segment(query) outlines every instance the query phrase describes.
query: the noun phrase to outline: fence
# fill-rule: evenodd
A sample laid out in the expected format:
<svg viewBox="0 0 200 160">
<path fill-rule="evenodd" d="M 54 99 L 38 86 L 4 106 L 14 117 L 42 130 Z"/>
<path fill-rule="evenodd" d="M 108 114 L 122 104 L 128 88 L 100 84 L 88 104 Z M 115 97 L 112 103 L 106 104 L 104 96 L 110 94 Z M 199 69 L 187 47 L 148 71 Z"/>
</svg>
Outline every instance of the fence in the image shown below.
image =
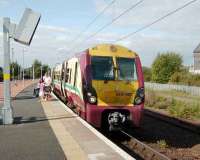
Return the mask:
<svg viewBox="0 0 200 160">
<path fill-rule="evenodd" d="M 155 90 L 173 90 L 185 92 L 194 96 L 200 96 L 200 87 L 190 86 L 182 85 L 166 84 L 153 83 L 149 82 L 145 82 L 145 87 L 148 88 Z"/>
</svg>

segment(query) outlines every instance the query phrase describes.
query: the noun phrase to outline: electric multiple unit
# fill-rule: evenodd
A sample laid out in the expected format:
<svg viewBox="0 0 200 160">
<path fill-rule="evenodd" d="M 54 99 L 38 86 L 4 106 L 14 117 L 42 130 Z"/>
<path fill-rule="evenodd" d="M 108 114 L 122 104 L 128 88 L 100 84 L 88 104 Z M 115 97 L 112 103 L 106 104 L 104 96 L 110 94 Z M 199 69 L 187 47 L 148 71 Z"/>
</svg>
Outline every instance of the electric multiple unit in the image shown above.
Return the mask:
<svg viewBox="0 0 200 160">
<path fill-rule="evenodd" d="M 144 100 L 145 96 L 144 91 L 144 82 L 141 64 L 139 56 L 134 52 L 124 47 L 117 45 L 101 44 L 84 51 L 75 57 L 71 58 L 56 66 L 53 71 L 53 88 L 55 93 L 67 103 L 69 107 L 73 108 L 78 114 L 80 116 L 95 127 L 104 128 L 111 130 L 117 130 L 128 124 L 139 126 L 141 121 L 144 104 Z"/>
</svg>

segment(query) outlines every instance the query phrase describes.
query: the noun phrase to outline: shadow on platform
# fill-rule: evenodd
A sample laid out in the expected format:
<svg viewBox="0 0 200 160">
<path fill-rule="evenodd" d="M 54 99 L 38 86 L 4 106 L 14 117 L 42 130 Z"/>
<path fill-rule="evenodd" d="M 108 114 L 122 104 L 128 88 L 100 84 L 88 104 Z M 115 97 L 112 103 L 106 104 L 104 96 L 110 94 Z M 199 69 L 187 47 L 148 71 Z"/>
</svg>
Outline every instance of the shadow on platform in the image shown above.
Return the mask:
<svg viewBox="0 0 200 160">
<path fill-rule="evenodd" d="M 44 121 L 55 120 L 62 119 L 66 119 L 75 118 L 79 116 L 64 116 L 54 117 L 56 116 L 48 117 L 36 117 L 32 116 L 34 117 L 25 118 L 25 119 L 22 117 L 15 117 L 14 120 L 13 124 L 17 124 L 32 123 Z"/>
<path fill-rule="evenodd" d="M 19 96 L 17 97 L 12 97 L 13 100 L 21 100 L 30 99 L 34 99 L 38 97 L 32 96 Z"/>
</svg>

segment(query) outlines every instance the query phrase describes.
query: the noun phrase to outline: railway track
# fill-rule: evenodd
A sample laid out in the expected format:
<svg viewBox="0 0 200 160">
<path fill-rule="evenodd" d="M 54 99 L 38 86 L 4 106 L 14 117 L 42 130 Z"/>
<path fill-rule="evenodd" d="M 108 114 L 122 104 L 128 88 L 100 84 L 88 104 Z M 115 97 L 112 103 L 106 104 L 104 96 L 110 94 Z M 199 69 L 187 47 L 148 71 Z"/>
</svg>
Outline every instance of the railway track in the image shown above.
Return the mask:
<svg viewBox="0 0 200 160">
<path fill-rule="evenodd" d="M 200 124 L 190 122 L 190 121 L 178 118 L 173 117 L 159 112 L 157 111 L 153 111 L 149 109 L 144 108 L 146 109 L 144 109 L 144 114 L 153 118 L 156 118 L 157 119 L 165 122 L 176 126 L 181 128 L 186 129 L 192 132 L 200 134 Z"/>
<path fill-rule="evenodd" d="M 146 160 L 171 160 L 171 159 L 163 154 L 160 153 L 154 149 L 142 142 L 135 138 L 125 131 L 121 130 L 121 134 L 122 133 L 130 138 L 131 139 L 127 142 L 123 142 L 122 145 L 124 145 L 130 152 L 132 151 L 137 154 L 142 158 Z"/>
<path fill-rule="evenodd" d="M 200 138 L 199 134 L 195 128 L 195 130 L 181 126 L 181 128 L 179 124 L 175 124 L 167 121 L 168 120 L 160 117 L 162 116 L 156 116 L 149 112 L 147 113 L 145 109 L 144 120 L 142 125 L 141 123 L 141 128 L 128 130 L 123 130 L 120 135 L 116 135 L 112 137 L 103 133 L 106 136 L 120 147 L 138 160 L 196 160 L 200 160 Z M 159 148 L 159 144 L 156 143 L 160 140 L 164 140 L 167 144 L 167 148 Z M 123 139 L 124 136 L 129 138 Z"/>
</svg>

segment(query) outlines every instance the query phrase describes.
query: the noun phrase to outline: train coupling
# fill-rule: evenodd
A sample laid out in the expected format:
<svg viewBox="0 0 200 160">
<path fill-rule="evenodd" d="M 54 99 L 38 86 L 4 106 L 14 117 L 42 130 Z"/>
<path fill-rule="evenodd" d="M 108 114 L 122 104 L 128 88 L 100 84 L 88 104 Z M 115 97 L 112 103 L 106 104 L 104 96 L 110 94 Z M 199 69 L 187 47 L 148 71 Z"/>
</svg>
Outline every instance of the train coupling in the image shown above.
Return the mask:
<svg viewBox="0 0 200 160">
<path fill-rule="evenodd" d="M 127 120 L 127 116 L 119 112 L 111 112 L 113 113 L 109 113 L 108 118 L 109 127 L 109 131 L 115 131 L 120 130 L 122 126 L 125 122 Z"/>
</svg>

